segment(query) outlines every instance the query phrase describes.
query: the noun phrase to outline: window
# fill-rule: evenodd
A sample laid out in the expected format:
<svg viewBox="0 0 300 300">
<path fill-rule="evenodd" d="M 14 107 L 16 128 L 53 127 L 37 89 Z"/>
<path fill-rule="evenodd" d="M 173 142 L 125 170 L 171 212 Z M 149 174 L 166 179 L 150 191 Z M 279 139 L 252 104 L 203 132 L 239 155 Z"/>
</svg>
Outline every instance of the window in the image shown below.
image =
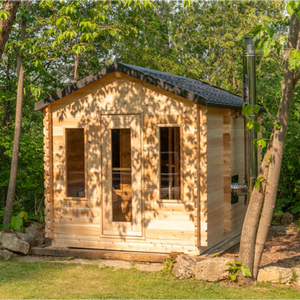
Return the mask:
<svg viewBox="0 0 300 300">
<path fill-rule="evenodd" d="M 231 176 L 231 203 L 232 205 L 236 203 L 238 203 L 239 199 L 239 197 L 236 192 L 236 188 L 240 187 L 239 186 L 239 176 L 237 175 L 233 175 L 235 176 Z"/>
<path fill-rule="evenodd" d="M 84 129 L 66 129 L 65 133 L 66 135 L 66 171 L 67 193 L 67 197 L 76 197 L 81 198 L 85 197 L 85 166 L 84 133 Z"/>
<path fill-rule="evenodd" d="M 132 222 L 132 191 L 131 168 L 131 142 L 130 129 L 112 129 L 112 198 L 113 222 Z"/>
<path fill-rule="evenodd" d="M 181 184 L 180 147 L 180 127 L 160 127 L 160 191 L 160 199 L 176 200 L 180 200 L 181 196 L 181 190 L 180 188 Z"/>
</svg>

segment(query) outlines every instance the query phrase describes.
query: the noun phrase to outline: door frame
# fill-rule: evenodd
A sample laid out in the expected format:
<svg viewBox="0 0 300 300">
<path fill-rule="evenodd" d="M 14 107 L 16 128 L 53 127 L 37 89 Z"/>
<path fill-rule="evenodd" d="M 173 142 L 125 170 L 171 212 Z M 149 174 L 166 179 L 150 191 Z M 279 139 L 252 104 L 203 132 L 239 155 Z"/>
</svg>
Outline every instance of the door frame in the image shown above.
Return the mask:
<svg viewBox="0 0 300 300">
<path fill-rule="evenodd" d="M 126 114 L 122 113 L 100 113 L 100 127 L 101 169 L 100 179 L 101 187 L 101 193 L 100 236 L 110 238 L 142 239 L 144 235 L 143 217 L 144 219 L 143 198 L 143 190 L 144 186 L 142 178 L 143 178 L 143 131 L 142 127 L 143 123 L 143 113 L 130 113 Z M 132 120 L 139 120 L 139 127 L 138 131 L 139 135 L 139 154 L 140 156 L 138 160 L 140 165 L 139 174 L 139 185 L 140 189 L 136 200 L 132 199 L 132 207 L 134 203 L 138 203 L 139 211 L 132 212 L 132 220 L 133 222 L 126 224 L 128 222 L 114 222 L 110 219 L 110 223 L 116 223 L 111 226 L 108 224 L 105 216 L 109 205 L 111 205 L 112 210 L 112 202 L 111 191 L 109 191 L 109 197 L 105 189 L 108 180 L 112 178 L 105 178 L 107 175 L 107 171 L 110 175 L 108 176 L 111 177 L 111 158 L 110 161 L 110 165 L 104 166 L 104 162 L 106 154 L 106 150 L 104 148 L 104 139 L 111 137 L 111 134 L 108 135 L 104 133 L 107 129 L 105 126 L 109 126 L 108 130 L 120 128 L 121 129 L 132 128 L 126 123 L 134 121 Z M 119 121 L 128 125 L 114 126 L 114 120 Z M 132 179 L 132 188 L 135 184 Z M 137 217 L 137 221 L 135 225 L 133 224 Z M 105 122 L 110 122 L 110 124 L 105 124 Z M 131 140 L 132 138 L 132 129 L 131 132 Z M 110 214 L 110 215 L 112 219 L 112 214 Z M 124 227 L 126 231 L 124 233 Z M 109 151 L 111 151 L 110 147 Z"/>
</svg>

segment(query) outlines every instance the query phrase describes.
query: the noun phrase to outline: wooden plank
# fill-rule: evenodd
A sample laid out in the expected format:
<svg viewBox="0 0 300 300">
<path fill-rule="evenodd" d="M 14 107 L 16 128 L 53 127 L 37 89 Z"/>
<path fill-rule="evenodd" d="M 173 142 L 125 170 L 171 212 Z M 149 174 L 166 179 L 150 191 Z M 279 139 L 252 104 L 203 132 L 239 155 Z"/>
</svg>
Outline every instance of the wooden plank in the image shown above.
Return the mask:
<svg viewBox="0 0 300 300">
<path fill-rule="evenodd" d="M 199 124 L 200 122 L 199 131 L 200 129 L 199 136 L 199 170 L 198 174 L 199 178 L 199 188 L 200 208 L 199 206 L 200 213 L 199 232 L 200 230 L 199 239 L 200 239 L 199 243 L 202 247 L 208 245 L 207 232 L 207 198 L 208 200 L 207 193 L 207 135 L 207 122 L 208 118 L 207 114 L 208 110 L 206 107 L 201 107 L 200 105 L 199 110 Z"/>
<path fill-rule="evenodd" d="M 56 228 L 58 226 L 61 224 L 68 225 L 95 225 L 100 226 L 100 218 L 98 217 L 81 217 L 69 215 L 55 215 L 53 220 Z"/>
<path fill-rule="evenodd" d="M 145 201 L 144 206 L 145 210 L 164 211 L 183 211 L 192 212 L 194 208 L 194 206 L 186 203 L 182 203 L 181 199 L 176 202 L 171 201 L 168 203 L 167 201 L 161 202 L 159 202 Z"/>
<path fill-rule="evenodd" d="M 54 207 L 54 211 L 55 217 L 63 216 L 70 217 L 79 217 L 96 218 L 100 218 L 100 209 L 92 208 L 94 209 L 88 208 L 83 208 L 63 207 Z"/>
<path fill-rule="evenodd" d="M 195 255 L 199 254 L 199 250 L 195 246 L 189 245 L 180 245 L 158 244 L 152 244 L 144 242 L 139 243 L 108 241 L 80 240 L 81 241 L 61 239 L 55 238 L 52 243 L 52 247 L 59 247 L 80 248 L 78 247 L 85 248 L 97 249 L 108 250 L 131 251 L 135 251 L 156 252 L 161 253 L 180 252 L 191 253 L 189 254 Z"/>
<path fill-rule="evenodd" d="M 39 246 L 31 248 L 30 253 L 32 255 L 40 255 L 62 257 L 73 257 L 77 258 L 98 259 L 107 259 L 132 261 L 149 262 L 156 262 L 163 263 L 167 258 L 169 254 L 155 253 L 136 252 L 122 251 L 95 250 L 87 249 L 83 250 L 83 249 L 56 248 L 51 247 L 41 247 Z"/>
<path fill-rule="evenodd" d="M 57 233 L 70 234 L 74 234 L 90 236 L 100 236 L 100 226 L 98 225 L 78 225 L 64 224 L 60 224 L 54 223 L 54 232 Z"/>
<path fill-rule="evenodd" d="M 155 239 L 160 241 L 160 243 L 166 244 L 170 244 L 169 240 L 173 240 L 177 241 L 177 244 L 182 244 L 182 240 L 185 244 L 191 245 L 194 245 L 195 235 L 194 229 L 190 231 L 186 230 L 174 230 L 176 231 L 170 230 L 160 230 L 158 229 L 154 230 L 150 230 L 146 229 L 145 234 L 146 240 L 150 242 L 151 241 Z"/>
<path fill-rule="evenodd" d="M 188 230 L 189 231 L 194 231 L 194 229 L 195 227 L 193 222 L 191 221 L 185 222 L 187 221 L 174 221 L 156 220 L 150 220 L 148 224 L 145 224 L 145 228 L 148 230 L 152 229 L 161 230 L 169 230 L 171 229 L 175 231 L 179 230 L 180 231 Z"/>
<path fill-rule="evenodd" d="M 173 221 L 193 222 L 194 220 L 194 213 L 191 211 L 174 211 L 154 210 L 146 210 L 144 214 L 144 219 L 146 223 L 151 220 L 163 220 L 172 222 Z"/>
</svg>

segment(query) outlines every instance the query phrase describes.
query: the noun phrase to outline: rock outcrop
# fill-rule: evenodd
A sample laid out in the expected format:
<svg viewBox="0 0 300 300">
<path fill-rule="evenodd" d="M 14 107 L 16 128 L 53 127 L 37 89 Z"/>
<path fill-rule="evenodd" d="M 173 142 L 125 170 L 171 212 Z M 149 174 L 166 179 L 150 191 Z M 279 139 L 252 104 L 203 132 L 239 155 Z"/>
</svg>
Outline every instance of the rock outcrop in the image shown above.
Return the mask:
<svg viewBox="0 0 300 300">
<path fill-rule="evenodd" d="M 267 267 L 259 270 L 259 271 L 257 279 L 258 282 L 275 283 L 280 284 L 278 283 L 286 284 L 290 284 L 293 278 L 293 272 L 292 270 L 288 268 L 277 267 L 273 266 L 275 267 Z"/>
<path fill-rule="evenodd" d="M 218 258 L 212 258 L 206 259 L 203 261 L 197 263 L 194 270 L 195 275 L 195 279 L 207 281 L 211 282 L 223 280 L 228 278 L 230 266 L 225 264 L 228 262 L 228 258 L 224 258 L 220 257 Z"/>
<path fill-rule="evenodd" d="M 180 279 L 187 279 L 193 276 L 194 274 L 194 270 L 196 263 L 196 259 L 195 259 L 192 257 L 185 254 L 180 254 L 176 259 L 176 261 L 172 271 L 172 274 L 179 278 Z"/>
<path fill-rule="evenodd" d="M 30 248 L 30 244 L 28 242 L 24 241 L 14 232 L 3 232 L 0 237 L 0 243 L 2 246 L 2 247 L 11 251 L 23 254 L 28 254 Z"/>
</svg>

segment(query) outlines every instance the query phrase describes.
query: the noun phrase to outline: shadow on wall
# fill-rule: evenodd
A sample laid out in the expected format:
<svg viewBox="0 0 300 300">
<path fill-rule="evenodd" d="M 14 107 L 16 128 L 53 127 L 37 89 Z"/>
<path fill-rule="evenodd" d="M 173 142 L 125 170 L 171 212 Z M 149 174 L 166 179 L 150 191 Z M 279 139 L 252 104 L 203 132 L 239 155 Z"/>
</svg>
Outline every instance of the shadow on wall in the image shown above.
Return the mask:
<svg viewBox="0 0 300 300">
<path fill-rule="evenodd" d="M 113 73 L 99 80 L 52 104 L 53 119 L 54 179 L 54 223 L 55 231 L 59 233 L 81 234 L 75 232 L 77 225 L 93 225 L 98 226 L 101 219 L 100 210 L 103 205 L 103 199 L 110 202 L 105 204 L 113 209 L 113 202 L 123 213 L 126 212 L 128 221 L 130 217 L 130 203 L 128 199 L 120 202 L 121 196 L 103 197 L 102 184 L 105 168 L 102 153 L 108 153 L 108 149 L 102 147 L 107 147 L 111 149 L 111 145 L 104 142 L 100 133 L 101 116 L 107 114 L 145 114 L 142 124 L 132 123 L 131 126 L 141 126 L 143 141 L 141 141 L 141 152 L 131 154 L 131 166 L 135 165 L 137 171 L 131 174 L 132 186 L 134 186 L 137 179 L 136 175 L 143 171 L 143 184 L 139 196 L 142 201 L 138 201 L 134 211 L 144 217 L 143 224 L 147 229 L 152 219 L 167 220 L 164 214 L 166 207 L 165 203 L 158 198 L 159 183 L 158 178 L 159 141 L 157 135 L 157 124 L 179 124 L 182 129 L 181 161 L 182 165 L 181 173 L 182 183 L 182 200 L 177 201 L 188 214 L 188 222 L 194 223 L 194 213 L 195 205 L 194 201 L 195 175 L 191 166 L 195 166 L 195 149 L 194 120 L 191 111 L 194 104 L 189 101 L 172 99 L 169 94 L 164 92 L 160 93 L 149 88 L 151 86 L 136 80 L 128 80 L 128 76 L 124 75 L 117 79 Z M 72 155 L 66 153 L 64 137 L 66 128 L 85 128 L 85 178 L 86 194 L 83 199 L 77 198 L 66 199 L 66 188 L 67 184 L 66 173 L 67 158 L 71 159 Z M 127 231 L 126 221 L 117 222 L 119 236 L 125 238 Z M 111 222 L 111 214 L 104 212 L 104 222 Z M 74 224 L 74 228 L 69 229 L 65 226 L 62 232 L 60 224 Z M 98 229 L 94 231 L 87 229 L 85 234 L 96 235 Z M 132 215 L 132 225 L 136 224 L 138 220 Z M 72 146 L 69 151 L 76 151 L 76 145 Z M 143 158 L 143 165 L 139 163 L 141 153 Z M 112 179 L 113 173 L 107 175 Z M 112 189 L 111 195 L 116 195 Z"/>
</svg>

